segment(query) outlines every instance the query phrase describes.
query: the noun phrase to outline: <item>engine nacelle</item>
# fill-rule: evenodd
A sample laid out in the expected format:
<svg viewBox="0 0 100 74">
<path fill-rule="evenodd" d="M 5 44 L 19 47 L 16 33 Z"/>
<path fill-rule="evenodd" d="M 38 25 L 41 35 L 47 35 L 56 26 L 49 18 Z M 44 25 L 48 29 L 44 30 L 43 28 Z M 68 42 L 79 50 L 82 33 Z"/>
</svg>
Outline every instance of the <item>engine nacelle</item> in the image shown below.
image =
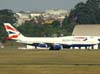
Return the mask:
<svg viewBox="0 0 100 74">
<path fill-rule="evenodd" d="M 48 47 L 47 44 L 43 43 L 41 43 L 37 46 L 43 48 L 47 48 Z"/>
<path fill-rule="evenodd" d="M 63 46 L 60 44 L 54 44 L 54 48 L 53 46 L 54 50 L 59 50 L 63 49 Z"/>
</svg>

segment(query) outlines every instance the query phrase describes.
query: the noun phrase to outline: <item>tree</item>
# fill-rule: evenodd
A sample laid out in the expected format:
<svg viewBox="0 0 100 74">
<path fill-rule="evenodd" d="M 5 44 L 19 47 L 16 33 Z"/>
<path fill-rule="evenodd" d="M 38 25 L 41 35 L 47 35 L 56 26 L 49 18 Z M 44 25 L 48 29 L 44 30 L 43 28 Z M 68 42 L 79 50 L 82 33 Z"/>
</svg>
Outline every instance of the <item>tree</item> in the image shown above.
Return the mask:
<svg viewBox="0 0 100 74">
<path fill-rule="evenodd" d="M 92 15 L 94 19 L 95 23 L 100 23 L 100 16 L 99 18 L 100 14 L 100 0 L 89 0 L 86 2 L 87 6 L 87 7 Z"/>
<path fill-rule="evenodd" d="M 2 9 L 4 10 L 0 10 L 0 41 L 5 42 L 6 39 L 5 39 L 7 35 L 7 33 L 6 33 L 4 28 L 3 23 L 11 23 L 12 24 L 16 22 L 16 18 L 14 16 L 14 12 L 12 10 L 6 9 Z"/>
<path fill-rule="evenodd" d="M 2 9 L 4 10 L 0 10 L 0 23 L 5 23 L 3 22 L 11 23 L 12 24 L 16 22 L 16 18 L 14 16 L 14 12 L 12 10 L 8 9 Z"/>
<path fill-rule="evenodd" d="M 4 28 L 3 24 L 1 24 L 0 27 L 0 42 L 4 42 L 3 43 L 6 41 L 7 33 Z"/>
<path fill-rule="evenodd" d="M 51 27 L 57 27 L 55 28 L 60 27 L 60 21 L 55 20 L 51 25 L 53 26 Z"/>
<path fill-rule="evenodd" d="M 69 18 L 72 23 L 73 21 L 80 24 L 95 24 L 100 23 L 100 16 L 99 18 L 100 14 L 100 0 L 89 0 L 85 3 L 81 2 L 77 4 L 73 10 L 71 12 Z"/>
<path fill-rule="evenodd" d="M 27 22 L 29 21 L 26 22 L 22 25 L 18 27 L 19 31 L 24 35 L 26 36 L 33 37 L 43 36 L 43 34 L 45 31 L 45 27 L 41 24 L 42 25 L 38 24 L 34 24 L 31 22 Z"/>
</svg>

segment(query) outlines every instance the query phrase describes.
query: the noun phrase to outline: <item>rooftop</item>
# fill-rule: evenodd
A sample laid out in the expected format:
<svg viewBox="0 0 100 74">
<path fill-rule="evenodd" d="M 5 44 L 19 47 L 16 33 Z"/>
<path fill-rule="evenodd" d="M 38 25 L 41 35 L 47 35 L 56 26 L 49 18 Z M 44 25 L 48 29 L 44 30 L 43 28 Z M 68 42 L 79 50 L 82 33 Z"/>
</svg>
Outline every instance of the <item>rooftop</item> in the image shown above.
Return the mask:
<svg viewBox="0 0 100 74">
<path fill-rule="evenodd" d="M 81 25 L 76 25 L 73 31 L 72 35 L 77 36 L 100 36 L 100 24 L 83 24 Z"/>
</svg>

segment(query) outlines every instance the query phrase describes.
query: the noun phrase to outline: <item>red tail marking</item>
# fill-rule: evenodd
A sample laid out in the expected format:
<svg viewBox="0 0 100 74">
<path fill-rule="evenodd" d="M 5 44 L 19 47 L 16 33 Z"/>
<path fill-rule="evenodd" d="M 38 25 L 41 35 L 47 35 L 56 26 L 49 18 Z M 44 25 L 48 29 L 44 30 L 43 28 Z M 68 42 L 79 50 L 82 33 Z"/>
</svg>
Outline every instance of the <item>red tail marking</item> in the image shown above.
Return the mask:
<svg viewBox="0 0 100 74">
<path fill-rule="evenodd" d="M 12 36 L 6 38 L 8 39 L 18 38 L 18 35 L 14 35 Z"/>
<path fill-rule="evenodd" d="M 5 25 L 6 29 L 13 30 L 13 31 L 17 31 L 17 30 L 7 25 L 6 26 Z"/>
</svg>

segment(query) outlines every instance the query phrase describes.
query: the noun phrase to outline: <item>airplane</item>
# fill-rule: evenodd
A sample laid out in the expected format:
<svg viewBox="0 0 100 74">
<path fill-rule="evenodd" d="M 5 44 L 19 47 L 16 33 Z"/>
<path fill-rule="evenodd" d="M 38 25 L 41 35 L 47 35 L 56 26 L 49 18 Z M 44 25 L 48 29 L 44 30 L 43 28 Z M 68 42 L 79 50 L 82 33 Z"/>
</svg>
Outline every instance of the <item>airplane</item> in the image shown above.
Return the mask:
<svg viewBox="0 0 100 74">
<path fill-rule="evenodd" d="M 37 48 L 39 44 L 45 44 L 43 46 L 47 45 L 45 46 L 47 47 L 51 50 L 59 50 L 64 48 L 79 47 L 79 48 L 84 47 L 87 49 L 88 47 L 92 47 L 90 48 L 94 49 L 94 46 L 99 44 L 100 38 L 99 40 L 100 37 L 98 36 L 70 36 L 56 37 L 27 37 L 22 34 L 14 27 L 9 23 L 4 23 L 4 26 L 8 34 L 8 38 L 7 36 L 8 39 L 16 40 L 16 42 L 23 43 L 29 46 L 35 46 L 33 47 Z"/>
</svg>

